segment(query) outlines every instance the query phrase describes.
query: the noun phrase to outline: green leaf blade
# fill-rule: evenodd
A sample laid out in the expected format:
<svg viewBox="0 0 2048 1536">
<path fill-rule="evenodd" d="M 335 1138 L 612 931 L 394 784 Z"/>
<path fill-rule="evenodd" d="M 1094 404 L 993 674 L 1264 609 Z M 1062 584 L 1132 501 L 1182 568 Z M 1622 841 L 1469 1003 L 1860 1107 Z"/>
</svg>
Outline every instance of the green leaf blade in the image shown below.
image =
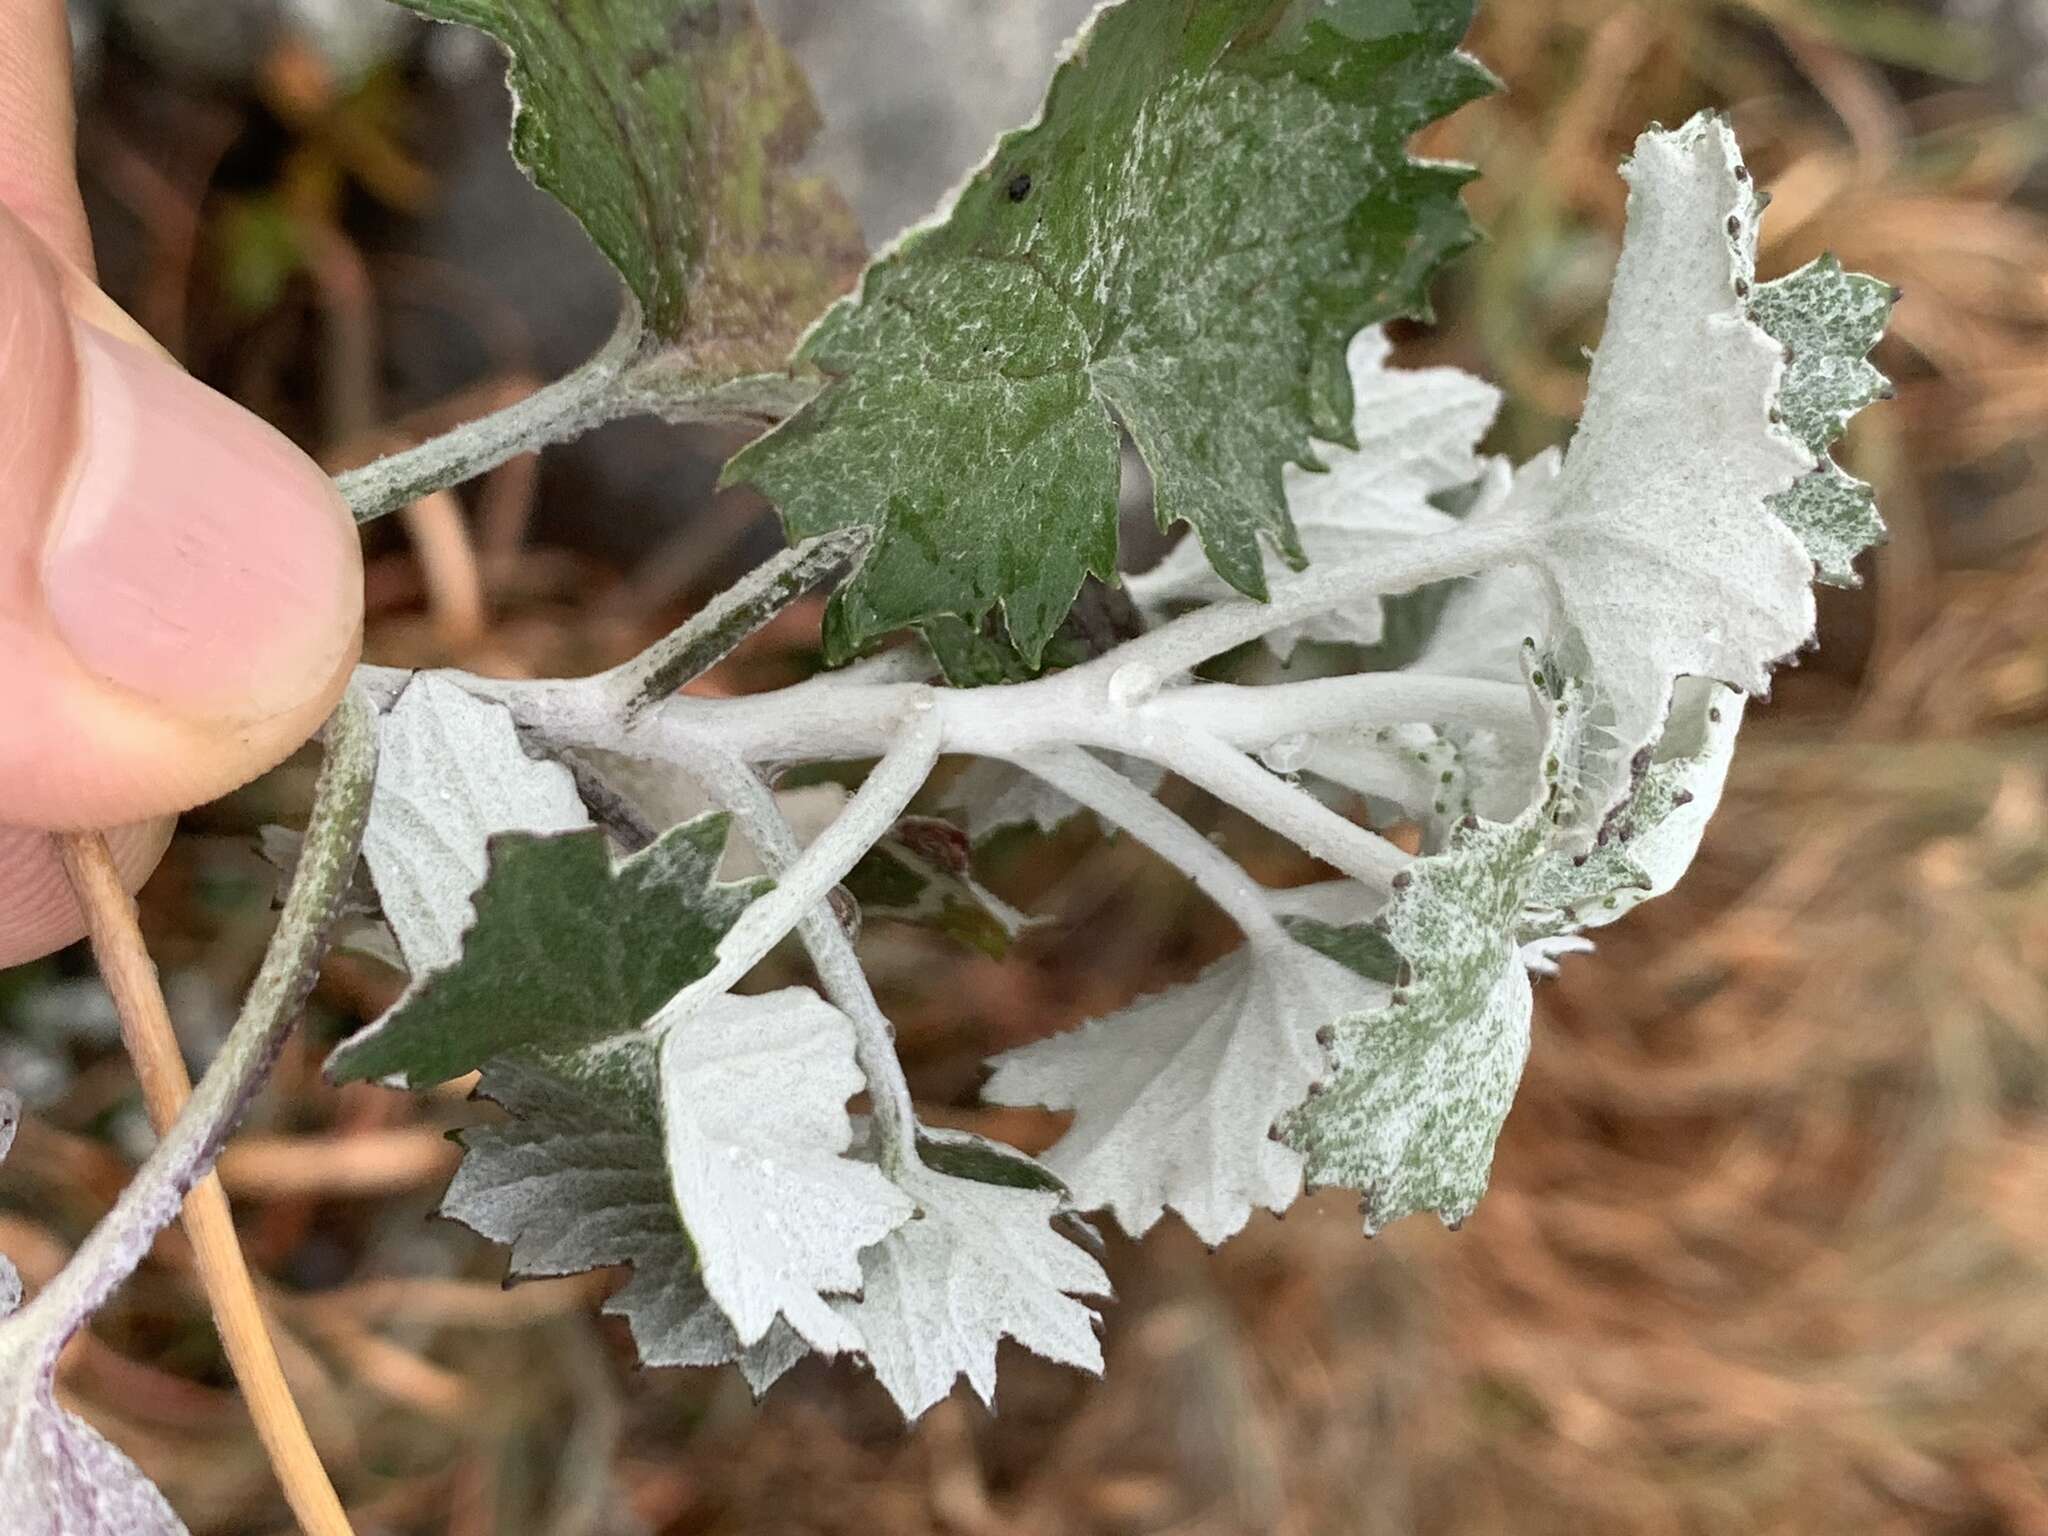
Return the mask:
<svg viewBox="0 0 2048 1536">
<path fill-rule="evenodd" d="M 648 848 L 614 865 L 603 833 L 594 829 L 553 836 L 504 834 L 491 841 L 491 874 L 475 896 L 476 917 L 456 963 L 418 978 L 392 1011 L 338 1046 L 326 1066 L 331 1080 L 396 1079 L 414 1087 L 449 1080 L 509 1052 L 568 1052 L 637 1029 L 681 988 L 711 970 L 719 939 L 765 883 L 723 884 L 711 879 L 725 842 L 726 817 L 709 814 L 673 828 Z"/>
<path fill-rule="evenodd" d="M 1839 586 L 1858 585 L 1853 560 L 1885 536 L 1873 489 L 1835 464 L 1830 452 L 1855 414 L 1891 393 L 1889 381 L 1866 359 L 1883 334 L 1899 291 L 1878 279 L 1846 271 L 1833 255 L 1824 255 L 1796 272 L 1753 289 L 1749 309 L 1752 320 L 1787 348 L 1788 359 L 1778 401 L 1787 428 L 1815 455 L 1819 467 L 1770 500 L 1770 509 L 1804 545 L 1824 582 Z"/>
<path fill-rule="evenodd" d="M 793 536 L 864 521 L 879 528 L 878 544 L 835 599 L 834 648 L 842 655 L 891 628 L 951 614 L 972 623 L 1000 608 L 1014 642 L 1034 667 L 1086 575 L 1115 579 L 1118 421 L 1128 428 L 1152 470 L 1161 522 L 1189 521 L 1220 572 L 1241 591 L 1264 596 L 1263 546 L 1301 563 L 1280 480 L 1284 464 L 1316 465 L 1312 437 L 1349 441 L 1352 405 L 1343 347 L 1359 328 L 1392 315 L 1424 313 L 1427 277 L 1473 234 L 1457 198 L 1465 171 L 1410 161 L 1404 144 L 1422 125 L 1486 90 L 1490 77 L 1454 50 L 1471 17 L 1467 0 L 1299 5 L 1278 14 L 1262 0 L 1132 0 L 1101 13 L 1054 79 L 1039 123 L 1006 137 L 940 221 L 913 232 L 870 269 L 861 291 L 817 326 L 801 354 L 836 380 L 813 405 L 735 459 L 727 474 L 775 499 Z"/>
<path fill-rule="evenodd" d="M 817 113 L 799 72 L 745 0 L 397 0 L 427 18 L 469 25 L 497 39 L 509 52 L 508 82 L 515 101 L 511 150 L 532 179 L 576 217 L 635 294 L 648 334 L 661 344 L 691 340 L 693 358 L 708 371 L 730 377 L 775 366 L 791 332 L 832 298 L 861 251 L 852 215 L 823 182 L 785 172 L 817 126 Z"/>
</svg>

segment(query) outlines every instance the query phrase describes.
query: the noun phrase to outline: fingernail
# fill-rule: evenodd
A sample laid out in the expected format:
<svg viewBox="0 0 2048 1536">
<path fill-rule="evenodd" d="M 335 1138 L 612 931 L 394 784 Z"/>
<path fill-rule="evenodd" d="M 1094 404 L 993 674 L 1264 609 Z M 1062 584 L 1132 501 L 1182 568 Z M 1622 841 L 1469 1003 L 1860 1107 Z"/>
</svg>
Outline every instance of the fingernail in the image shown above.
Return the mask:
<svg viewBox="0 0 2048 1536">
<path fill-rule="evenodd" d="M 83 322 L 73 323 L 83 401 L 76 464 L 45 548 L 42 572 L 47 610 L 71 651 L 89 671 L 188 717 L 250 723 L 291 710 L 328 683 L 352 653 L 360 623 L 360 562 L 352 519 L 328 478 L 282 435 L 162 359 Z"/>
</svg>

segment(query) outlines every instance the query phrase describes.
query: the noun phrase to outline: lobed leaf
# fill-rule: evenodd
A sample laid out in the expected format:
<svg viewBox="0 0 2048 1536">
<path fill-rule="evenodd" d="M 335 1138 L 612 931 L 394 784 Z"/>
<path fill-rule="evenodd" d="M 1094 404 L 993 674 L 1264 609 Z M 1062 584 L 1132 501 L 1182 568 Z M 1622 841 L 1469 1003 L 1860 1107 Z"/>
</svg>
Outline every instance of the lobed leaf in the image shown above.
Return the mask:
<svg viewBox="0 0 2048 1536">
<path fill-rule="evenodd" d="M 642 1036 L 597 1047 L 595 1053 L 537 1061 L 502 1058 L 488 1065 L 476 1093 L 501 1105 L 512 1118 L 507 1124 L 475 1127 L 460 1133 L 465 1155 L 443 1198 L 440 1213 L 511 1249 L 508 1270 L 512 1277 L 561 1276 L 625 1263 L 634 1275 L 604 1306 L 627 1321 L 642 1363 L 651 1366 L 702 1366 L 736 1362 L 758 1394 L 808 1351 L 795 1332 L 779 1320 L 753 1346 L 744 1345 L 702 1284 L 696 1253 L 671 1194 L 662 1141 L 653 1038 Z"/>
<path fill-rule="evenodd" d="M 944 1397 L 962 1374 L 985 1403 L 993 1403 L 997 1344 L 1008 1336 L 1047 1359 L 1099 1374 L 1102 1362 L 1094 1309 L 1074 1298 L 1107 1296 L 1109 1283 L 1099 1264 L 1049 1225 L 1062 1206 L 1059 1193 L 1007 1177 L 1000 1182 L 961 1177 L 920 1163 L 896 1174 L 897 1183 L 916 1204 L 916 1215 L 862 1254 L 860 1296 L 832 1303 L 858 1333 L 876 1376 L 908 1419 L 915 1419 Z M 957 1166 L 966 1137 L 954 1132 L 942 1139 Z M 1013 1166 L 1017 1156 L 988 1143 L 986 1155 Z"/>
<path fill-rule="evenodd" d="M 861 244 L 852 214 L 823 181 L 789 172 L 817 127 L 817 114 L 800 73 L 745 0 L 398 0 L 428 18 L 470 25 L 497 38 L 509 50 L 508 83 L 515 101 L 512 150 L 525 171 L 575 216 L 632 289 L 650 334 L 661 343 L 689 342 L 698 369 L 724 377 L 776 366 L 798 327 L 830 301 L 859 260 Z"/>
<path fill-rule="evenodd" d="M 1278 1119 L 1301 1103 L 1327 1069 L 1316 1035 L 1333 1019 L 1382 1006 L 1388 990 L 1308 947 L 1283 939 L 1248 943 L 1187 984 L 1146 998 L 1116 1014 L 997 1057 L 982 1096 L 993 1103 L 1076 1111 L 1071 1129 L 1044 1155 L 1045 1165 L 1065 1181 L 1079 1210 L 1108 1208 L 1132 1236 L 1141 1236 L 1170 1208 L 1179 1212 L 1202 1240 L 1214 1246 L 1241 1229 L 1254 1208 L 1285 1210 L 1302 1188 L 1302 1158 L 1268 1135 Z"/>
<path fill-rule="evenodd" d="M 672 828 L 647 848 L 615 864 L 603 833 L 594 828 L 555 835 L 501 834 L 490 841 L 490 876 L 475 896 L 475 919 L 456 962 L 418 977 L 389 1013 L 340 1043 L 325 1068 L 336 1082 L 375 1078 L 413 1087 L 433 1084 L 480 1067 L 489 1059 L 522 1050 L 571 1051 L 641 1027 L 682 987 L 712 969 L 719 939 L 766 882 L 727 884 L 713 880 L 725 843 L 727 818 L 708 814 Z"/>
<path fill-rule="evenodd" d="M 1854 559 L 1884 536 L 1871 487 L 1842 470 L 1829 453 L 1855 413 L 1892 393 L 1889 382 L 1866 358 L 1882 335 L 1899 292 L 1878 279 L 1846 272 L 1832 255 L 1824 255 L 1795 273 L 1754 287 L 1748 311 L 1757 324 L 1787 349 L 1788 359 L 1778 402 L 1787 427 L 1817 459 L 1817 468 L 1771 499 L 1770 509 L 1801 541 L 1825 582 L 1855 586 Z"/>
<path fill-rule="evenodd" d="M 745 1345 L 760 1343 L 780 1315 L 811 1346 L 829 1353 L 859 1346 L 860 1336 L 820 1293 L 856 1291 L 863 1281 L 859 1253 L 910 1218 L 912 1203 L 875 1167 L 843 1157 L 853 1138 L 845 1101 L 865 1081 L 854 1061 L 852 1024 L 839 1011 L 806 989 L 793 988 L 759 997 L 721 997 L 658 1030 L 663 1133 L 670 1188 L 698 1253 L 702 1281 Z"/>
<path fill-rule="evenodd" d="M 1511 1105 L 1528 1052 L 1533 1001 L 1523 949 L 1528 890 L 1564 828 L 1580 817 L 1584 777 L 1601 757 L 1600 730 L 1589 714 L 1588 689 L 1549 658 L 1524 664 L 1550 726 L 1533 798 L 1512 821 L 1465 818 L 1443 851 L 1419 858 L 1396 878 L 1393 902 L 1373 922 L 1398 962 L 1386 1006 L 1337 1018 L 1329 1031 L 1331 1073 L 1312 1098 L 1281 1121 L 1281 1137 L 1303 1155 L 1309 1187 L 1343 1186 L 1359 1191 L 1368 1234 L 1412 1213 L 1431 1209 L 1455 1226 L 1471 1214 L 1487 1185 L 1495 1141 Z M 1341 928 L 1319 935 L 1349 964 L 1378 971 L 1387 957 Z M 1322 923 L 1332 914 L 1323 892 L 1341 899 L 1356 886 L 1341 882 L 1284 903 Z"/>
<path fill-rule="evenodd" d="M 1486 1188 L 1496 1137 L 1512 1102 L 1529 1047 L 1532 998 L 1515 931 L 1530 866 L 1543 848 L 1550 824 L 1534 810 L 1511 824 L 1485 823 L 1456 833 L 1449 849 L 1413 864 L 1386 918 L 1388 938 L 1413 975 L 1380 1009 L 1335 1019 L 1329 1050 L 1332 1074 L 1319 1093 L 1280 1122 L 1284 1141 L 1301 1155 L 1310 1187 L 1338 1185 L 1359 1191 L 1368 1234 L 1414 1212 L 1433 1209 L 1454 1225 L 1469 1215 Z"/>
<path fill-rule="evenodd" d="M 1623 172 L 1630 185 L 1628 224 L 1603 338 L 1594 358 L 1585 413 L 1546 505 L 1536 509 L 1540 544 L 1534 553 L 1554 592 L 1563 660 L 1597 689 L 1601 706 L 1611 711 L 1616 754 L 1588 796 L 1597 817 L 1624 796 L 1628 761 L 1660 734 L 1678 676 L 1697 675 L 1761 694 L 1772 666 L 1807 643 L 1813 631 L 1812 559 L 1768 503 L 1815 467 L 1811 453 L 1773 420 L 1784 366 L 1782 348 L 1746 315 L 1757 211 L 1755 189 L 1724 120 L 1704 113 L 1676 131 L 1643 134 Z"/>
<path fill-rule="evenodd" d="M 1628 798 L 1610 814 L 1593 849 L 1583 853 L 1553 852 L 1535 870 L 1526 896 L 1525 934 L 1532 938 L 1609 924 L 1643 902 L 1671 891 L 1689 868 L 1725 785 L 1746 700 L 1744 693 L 1719 684 L 1691 678 L 1680 681 L 1666 729 L 1649 764 L 1635 777 Z"/>
<path fill-rule="evenodd" d="M 811 333 L 799 355 L 833 377 L 818 399 L 732 461 L 727 475 L 770 496 L 794 537 L 866 523 L 878 540 L 832 601 L 827 655 L 841 660 L 884 631 L 952 614 L 974 624 L 997 608 L 1025 662 L 1035 667 L 1088 574 L 1116 579 L 1120 421 L 1150 465 L 1161 524 L 1189 521 L 1216 569 L 1240 592 L 1265 595 L 1264 543 L 1298 566 L 1305 556 L 1283 499 L 1282 466 L 1316 464 L 1314 440 L 1348 441 L 1353 411 L 1341 345 L 1367 324 L 1426 310 L 1425 285 L 1438 264 L 1473 238 L 1457 196 L 1464 170 L 1410 160 L 1403 146 L 1420 127 L 1487 90 L 1489 77 L 1456 49 L 1470 21 L 1471 0 L 1328 0 L 1277 7 L 1264 0 L 1129 0 L 1099 12 L 1053 79 L 1039 122 L 1004 138 L 939 219 L 907 235 Z"/>
<path fill-rule="evenodd" d="M 1392 348 L 1380 326 L 1360 331 L 1348 347 L 1347 370 L 1354 400 L 1350 445 L 1318 443 L 1316 451 L 1326 468 L 1308 470 L 1292 462 L 1282 469 L 1287 508 L 1304 556 L 1312 563 L 1336 563 L 1377 554 L 1392 541 L 1443 531 L 1457 522 L 1431 499 L 1475 482 L 1483 471 L 1475 448 L 1499 411 L 1500 391 L 1457 368 L 1391 369 L 1386 364 Z M 1190 537 L 1177 544 L 1158 565 L 1130 582 L 1147 613 L 1161 619 L 1180 607 L 1229 599 L 1234 592 L 1204 557 L 1199 540 Z M 1373 647 L 1385 634 L 1385 604 L 1371 599 L 1268 632 L 1264 640 L 1284 662 L 1303 640 Z M 1282 574 L 1286 566 L 1270 548 L 1263 555 L 1267 581 Z"/>
<path fill-rule="evenodd" d="M 461 954 L 463 934 L 472 921 L 471 898 L 489 872 L 488 839 L 501 832 L 554 833 L 586 827 L 592 823 L 566 767 L 526 756 L 509 711 L 430 674 L 417 675 L 382 720 L 379 770 L 362 855 L 382 910 L 409 970 L 416 976 L 451 965 Z"/>
</svg>

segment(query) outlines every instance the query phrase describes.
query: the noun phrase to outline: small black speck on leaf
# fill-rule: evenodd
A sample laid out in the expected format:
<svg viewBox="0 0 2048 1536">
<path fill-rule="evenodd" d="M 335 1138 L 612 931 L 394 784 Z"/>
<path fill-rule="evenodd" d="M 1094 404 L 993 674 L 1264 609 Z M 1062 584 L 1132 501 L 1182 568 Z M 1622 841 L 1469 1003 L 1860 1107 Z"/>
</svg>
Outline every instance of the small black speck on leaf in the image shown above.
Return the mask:
<svg viewBox="0 0 2048 1536">
<path fill-rule="evenodd" d="M 1390 887 L 1395 891 L 1402 891 L 1408 888 L 1412 881 L 1412 876 L 1409 872 L 1404 870 L 1395 874 L 1390 881 Z"/>
<path fill-rule="evenodd" d="M 1750 284 L 1747 279 L 1737 278 L 1735 282 L 1735 292 L 1738 299 L 1746 299 L 1750 292 Z"/>
<path fill-rule="evenodd" d="M 1326 1024 L 1318 1029 L 1315 1037 L 1318 1044 L 1327 1050 L 1334 1042 L 1334 1025 Z"/>
<path fill-rule="evenodd" d="M 1722 713 L 1719 706 L 1709 708 L 1709 718 L 1712 723 L 1720 723 L 1722 719 Z"/>
<path fill-rule="evenodd" d="M 1674 807 L 1682 807 L 1691 803 L 1695 797 L 1691 790 L 1681 789 L 1674 793 L 1672 802 Z"/>
<path fill-rule="evenodd" d="M 1751 174 L 1746 166 L 1738 164 L 1734 169 L 1733 174 L 1737 182 L 1746 182 L 1750 180 Z"/>
<path fill-rule="evenodd" d="M 1730 238 L 1736 238 L 1740 236 L 1742 226 L 1739 217 L 1735 215 L 1730 215 L 1727 221 L 1727 232 Z"/>
<path fill-rule="evenodd" d="M 1033 187 L 1033 178 L 1029 172 L 1019 172 L 1010 178 L 1005 189 L 1009 200 L 1013 203 L 1021 203 L 1030 193 Z"/>
</svg>

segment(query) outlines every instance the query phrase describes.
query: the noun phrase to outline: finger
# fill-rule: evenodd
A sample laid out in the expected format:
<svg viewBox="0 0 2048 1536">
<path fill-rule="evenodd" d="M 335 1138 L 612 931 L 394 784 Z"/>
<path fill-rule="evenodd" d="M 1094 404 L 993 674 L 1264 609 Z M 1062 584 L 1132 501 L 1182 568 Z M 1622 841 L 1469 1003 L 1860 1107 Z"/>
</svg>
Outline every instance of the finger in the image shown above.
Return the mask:
<svg viewBox="0 0 2048 1536">
<path fill-rule="evenodd" d="M 53 836 L 43 831 L 0 827 L 0 969 L 35 959 L 84 936 L 86 919 L 73 894 Z M 134 891 L 148 878 L 168 844 L 176 819 L 165 817 L 108 831 L 106 837 L 125 890 Z"/>
<path fill-rule="evenodd" d="M 0 0 L 0 204 L 9 208 L 63 259 L 90 273 L 93 259 L 86 221 L 76 185 L 69 26 L 64 0 Z"/>
<path fill-rule="evenodd" d="M 164 361 L 71 316 L 62 305 L 54 268 L 19 224 L 0 211 L 0 391 L 22 427 L 0 440 L 0 653 L 0 823 L 63 830 L 119 825 L 183 809 L 245 782 L 298 747 L 332 707 L 359 649 L 361 563 L 351 518 L 329 480 L 281 435 Z"/>
<path fill-rule="evenodd" d="M 76 316 L 60 266 L 21 222 L 0 210 L 0 390 L 11 424 L 0 440 L 0 803 L 0 824 L 45 830 L 124 826 L 155 820 L 223 793 L 279 762 L 310 735 L 338 699 L 360 646 L 361 568 L 353 522 L 330 481 L 281 436 L 157 355 Z M 13 835 L 0 842 L 0 951 L 32 954 L 83 932 L 74 905 L 33 844 Z M 137 880 L 147 869 L 136 837 L 127 867 Z"/>
</svg>

